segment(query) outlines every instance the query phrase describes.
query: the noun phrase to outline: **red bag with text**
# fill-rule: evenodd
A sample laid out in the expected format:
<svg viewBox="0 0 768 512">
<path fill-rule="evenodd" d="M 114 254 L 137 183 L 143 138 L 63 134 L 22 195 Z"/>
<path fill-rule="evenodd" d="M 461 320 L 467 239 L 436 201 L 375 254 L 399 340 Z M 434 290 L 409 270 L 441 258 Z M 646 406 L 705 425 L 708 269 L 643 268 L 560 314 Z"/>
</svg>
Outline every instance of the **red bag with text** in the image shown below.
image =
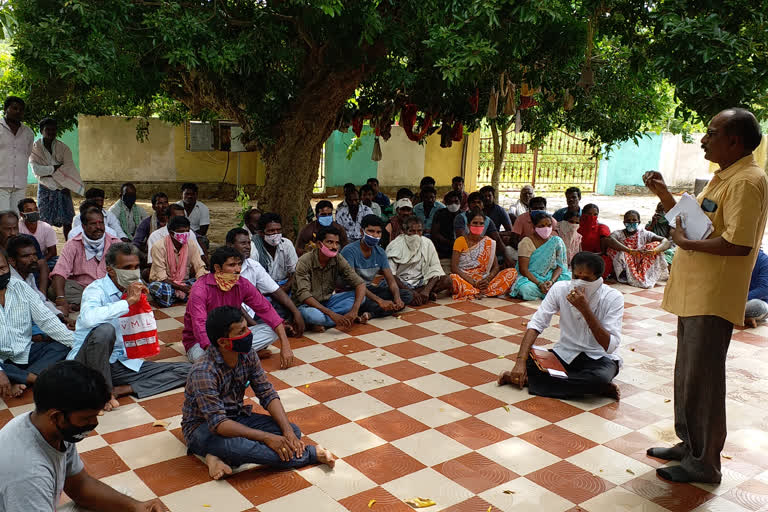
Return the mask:
<svg viewBox="0 0 768 512">
<path fill-rule="evenodd" d="M 137 359 L 149 357 L 158 354 L 160 350 L 157 335 L 157 329 L 154 314 L 145 294 L 142 294 L 140 300 L 133 305 L 129 306 L 129 311 L 119 319 L 120 326 L 127 357 L 131 359 Z M 125 299 L 125 293 L 122 298 Z"/>
</svg>

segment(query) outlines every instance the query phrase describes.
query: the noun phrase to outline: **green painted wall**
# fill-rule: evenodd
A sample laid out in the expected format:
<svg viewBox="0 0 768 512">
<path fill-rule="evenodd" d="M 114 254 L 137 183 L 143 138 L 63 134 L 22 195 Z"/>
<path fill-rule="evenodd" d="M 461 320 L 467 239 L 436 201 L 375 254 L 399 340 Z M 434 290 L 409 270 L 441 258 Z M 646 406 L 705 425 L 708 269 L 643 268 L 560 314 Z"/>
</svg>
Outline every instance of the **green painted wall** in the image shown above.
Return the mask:
<svg viewBox="0 0 768 512">
<path fill-rule="evenodd" d="M 71 151 L 75 165 L 79 168 L 79 141 L 77 127 L 76 125 L 72 130 L 59 134 L 58 139 L 68 146 Z M 28 184 L 36 184 L 37 180 L 30 166 L 28 166 Z"/>
<path fill-rule="evenodd" d="M 603 157 L 599 164 L 597 188 L 597 193 L 604 195 L 614 195 L 616 185 L 630 185 L 643 186 L 642 176 L 648 169 L 657 169 L 660 159 L 663 135 L 654 133 L 648 133 L 640 139 L 637 145 L 632 141 L 626 142 L 613 149 L 608 157 Z"/>
<path fill-rule="evenodd" d="M 378 162 L 371 160 L 371 156 L 374 144 L 374 135 L 366 135 L 362 136 L 362 146 L 352 156 L 348 161 L 346 155 L 347 148 L 354 137 L 354 133 L 350 130 L 347 134 L 335 130 L 326 143 L 326 166 L 325 171 L 327 187 L 340 187 L 349 181 L 359 186 L 365 183 L 368 178 L 377 177 Z"/>
</svg>

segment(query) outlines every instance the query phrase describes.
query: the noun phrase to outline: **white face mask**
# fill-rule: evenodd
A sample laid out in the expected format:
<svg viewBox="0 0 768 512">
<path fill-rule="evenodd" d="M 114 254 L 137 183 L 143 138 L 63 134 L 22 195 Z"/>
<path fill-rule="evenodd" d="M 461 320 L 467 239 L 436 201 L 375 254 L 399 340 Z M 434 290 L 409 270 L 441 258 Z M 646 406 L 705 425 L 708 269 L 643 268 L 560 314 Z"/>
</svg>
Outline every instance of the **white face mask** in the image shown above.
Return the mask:
<svg viewBox="0 0 768 512">
<path fill-rule="evenodd" d="M 264 238 L 265 242 L 272 246 L 276 246 L 279 245 L 282 239 L 282 235 L 281 233 L 277 233 L 275 234 L 269 235 L 265 235 Z"/>
<path fill-rule="evenodd" d="M 573 279 L 571 282 L 573 288 L 583 288 L 588 299 L 591 299 L 598 290 L 599 290 L 603 283 L 602 277 L 601 277 L 594 281 L 587 281 L 579 279 Z"/>
<path fill-rule="evenodd" d="M 446 207 L 449 212 L 454 213 L 458 212 L 460 208 L 460 206 L 461 205 L 453 203 L 455 204 L 448 204 Z"/>
</svg>

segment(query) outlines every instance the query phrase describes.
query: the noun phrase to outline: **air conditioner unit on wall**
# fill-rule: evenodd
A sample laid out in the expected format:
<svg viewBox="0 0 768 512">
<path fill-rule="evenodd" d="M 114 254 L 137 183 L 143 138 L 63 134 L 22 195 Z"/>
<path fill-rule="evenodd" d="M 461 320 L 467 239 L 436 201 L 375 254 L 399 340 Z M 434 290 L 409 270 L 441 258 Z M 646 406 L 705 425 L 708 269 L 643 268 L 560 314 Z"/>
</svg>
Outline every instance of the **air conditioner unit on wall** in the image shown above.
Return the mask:
<svg viewBox="0 0 768 512">
<path fill-rule="evenodd" d="M 212 123 L 197 121 L 189 121 L 189 130 L 187 142 L 187 151 L 215 151 L 214 138 L 214 131 Z"/>
<path fill-rule="evenodd" d="M 187 151 L 216 151 L 239 152 L 246 152 L 247 150 L 241 140 L 242 129 L 236 122 L 221 120 L 212 122 L 190 121 L 188 125 L 189 129 L 187 141 Z"/>
</svg>

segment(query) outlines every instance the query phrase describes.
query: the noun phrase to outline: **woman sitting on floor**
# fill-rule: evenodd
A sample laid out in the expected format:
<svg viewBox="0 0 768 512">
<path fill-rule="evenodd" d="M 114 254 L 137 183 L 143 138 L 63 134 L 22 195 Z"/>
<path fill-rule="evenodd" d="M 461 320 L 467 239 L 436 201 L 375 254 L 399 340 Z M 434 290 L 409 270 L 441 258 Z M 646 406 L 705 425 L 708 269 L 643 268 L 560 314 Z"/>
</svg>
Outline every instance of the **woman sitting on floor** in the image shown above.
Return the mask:
<svg viewBox="0 0 768 512">
<path fill-rule="evenodd" d="M 598 219 L 599 213 L 599 209 L 597 205 L 593 204 L 587 204 L 582 210 L 578 232 L 582 237 L 582 251 L 590 252 L 598 254 L 602 257 L 605 266 L 603 279 L 607 279 L 613 273 L 613 267 L 611 258 L 605 254 L 606 244 L 610 238 L 610 229 L 607 225 L 599 223 Z"/>
<path fill-rule="evenodd" d="M 515 269 L 508 269 L 500 270 L 496 256 L 496 241 L 484 235 L 485 227 L 485 214 L 479 209 L 473 209 L 466 215 L 469 220 L 469 233 L 458 237 L 454 243 L 451 267 L 452 268 L 453 294 L 453 299 L 466 299 L 481 298 L 485 296 L 493 297 L 507 293 L 518 274 Z"/>
<path fill-rule="evenodd" d="M 640 214 L 634 210 L 628 210 L 624 216 L 625 229 L 614 231 L 611 235 L 611 242 L 606 252 L 612 259 L 615 274 L 619 282 L 640 288 L 653 288 L 658 280 L 667 280 L 669 276 L 668 266 L 664 257 L 664 252 L 672 246 L 669 240 L 644 229 L 640 228 Z"/>
<path fill-rule="evenodd" d="M 571 268 L 571 261 L 574 255 L 581 251 L 582 241 L 582 235 L 578 233 L 580 218 L 580 212 L 568 210 L 564 215 L 563 220 L 558 223 L 558 228 L 559 236 L 562 238 L 567 250 L 567 259 L 568 267 Z"/>
<path fill-rule="evenodd" d="M 519 275 L 511 291 L 510 296 L 522 298 L 524 300 L 542 300 L 556 281 L 571 281 L 571 275 L 568 269 L 567 249 L 562 239 L 558 236 L 552 234 L 553 219 L 546 211 L 533 211 L 530 216 L 534 227 L 534 234 L 521 240 L 518 247 L 518 271 Z"/>
</svg>

